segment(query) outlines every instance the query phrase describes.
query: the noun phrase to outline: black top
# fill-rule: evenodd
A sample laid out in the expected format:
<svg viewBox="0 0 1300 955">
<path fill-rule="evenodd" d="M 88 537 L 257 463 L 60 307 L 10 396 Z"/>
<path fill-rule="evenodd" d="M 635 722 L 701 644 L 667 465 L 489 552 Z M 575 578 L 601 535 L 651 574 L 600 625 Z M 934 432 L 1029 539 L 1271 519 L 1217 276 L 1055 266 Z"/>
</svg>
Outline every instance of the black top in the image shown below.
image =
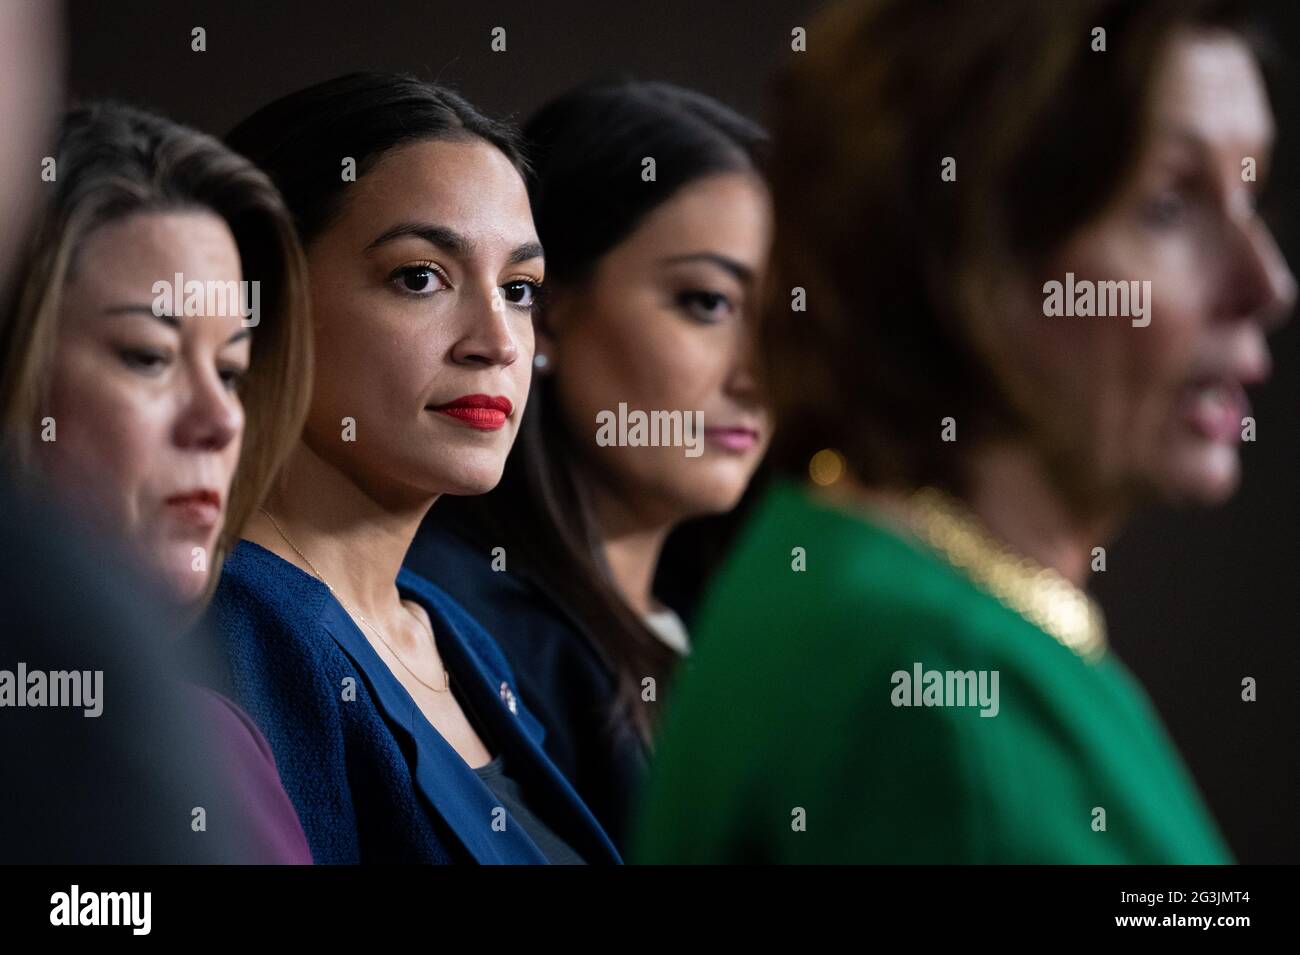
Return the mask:
<svg viewBox="0 0 1300 955">
<path fill-rule="evenodd" d="M 585 863 L 581 856 L 531 811 L 517 782 L 506 773 L 504 756 L 498 755 L 487 764 L 474 770 L 479 777 L 498 798 L 511 821 L 519 824 L 551 864 L 580 865 Z"/>
<path fill-rule="evenodd" d="M 550 864 L 581 865 L 586 861 L 535 813 L 525 797 L 520 783 L 506 772 L 505 758 L 497 742 L 466 697 L 458 680 L 449 674 L 449 687 L 476 733 L 489 749 L 497 754 L 486 765 L 474 768 L 475 773 L 497 798 L 507 814 L 509 824 L 517 824 L 533 842 Z"/>
<path fill-rule="evenodd" d="M 521 566 L 509 562 L 505 571 L 492 570 L 490 550 L 476 546 L 427 517 L 406 558 L 406 566 L 448 592 L 495 638 L 515 674 L 521 699 L 546 730 L 542 748 L 571 784 L 621 852 L 627 841 L 631 813 L 648 767 L 648 752 L 639 734 L 627 719 L 610 726 L 617 686 L 612 669 L 565 608 Z"/>
</svg>

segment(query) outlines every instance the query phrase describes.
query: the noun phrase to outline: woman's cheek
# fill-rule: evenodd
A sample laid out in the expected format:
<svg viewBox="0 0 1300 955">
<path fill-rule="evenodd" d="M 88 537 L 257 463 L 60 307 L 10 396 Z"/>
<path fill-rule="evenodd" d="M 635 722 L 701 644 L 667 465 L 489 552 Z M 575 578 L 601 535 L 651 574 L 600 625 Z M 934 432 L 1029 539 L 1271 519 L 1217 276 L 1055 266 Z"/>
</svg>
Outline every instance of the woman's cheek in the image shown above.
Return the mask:
<svg viewBox="0 0 1300 955">
<path fill-rule="evenodd" d="M 55 437 L 50 456 L 53 480 L 61 493 L 66 494 L 94 520 L 117 533 L 134 535 L 140 532 L 141 512 L 139 470 L 158 460 L 160 449 L 140 437 L 147 424 L 136 418 L 132 403 L 117 395 L 91 390 L 82 385 L 62 388 L 60 397 L 53 401 Z"/>
<path fill-rule="evenodd" d="M 676 328 L 669 324 L 671 317 L 665 317 L 666 331 L 653 339 L 643 343 L 640 373 L 656 396 L 655 410 L 703 410 L 715 395 L 725 375 L 729 346 L 720 336 L 707 334 L 713 330 L 706 326 L 692 326 L 678 319 Z"/>
</svg>

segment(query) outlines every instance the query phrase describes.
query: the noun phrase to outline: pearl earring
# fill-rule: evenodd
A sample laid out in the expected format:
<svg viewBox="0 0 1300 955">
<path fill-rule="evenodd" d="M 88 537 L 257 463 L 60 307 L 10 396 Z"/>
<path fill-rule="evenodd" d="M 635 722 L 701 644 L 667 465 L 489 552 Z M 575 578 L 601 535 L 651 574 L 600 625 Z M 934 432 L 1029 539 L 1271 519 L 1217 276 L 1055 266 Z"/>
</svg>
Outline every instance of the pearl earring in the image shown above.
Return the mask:
<svg viewBox="0 0 1300 955">
<path fill-rule="evenodd" d="M 534 357 L 533 362 L 535 369 L 539 371 L 543 371 L 547 369 L 550 363 L 548 356 L 543 353 L 537 353 Z"/>
</svg>

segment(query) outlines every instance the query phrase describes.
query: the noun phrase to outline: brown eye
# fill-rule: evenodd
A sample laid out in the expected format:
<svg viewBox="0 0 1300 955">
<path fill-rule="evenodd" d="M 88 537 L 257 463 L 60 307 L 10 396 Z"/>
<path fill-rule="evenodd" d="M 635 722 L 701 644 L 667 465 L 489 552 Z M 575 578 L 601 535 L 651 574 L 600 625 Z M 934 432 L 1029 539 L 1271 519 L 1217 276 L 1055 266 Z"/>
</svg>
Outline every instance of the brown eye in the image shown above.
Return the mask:
<svg viewBox="0 0 1300 955">
<path fill-rule="evenodd" d="M 712 324 L 722 320 L 732 311 L 732 303 L 729 297 L 722 293 L 705 290 L 690 290 L 677 295 L 678 306 L 695 320 L 707 324 Z"/>
<path fill-rule="evenodd" d="M 128 348 L 119 350 L 119 357 L 127 367 L 145 374 L 156 374 L 162 371 L 167 363 L 167 356 L 163 353 L 147 349 L 136 349 Z"/>
<path fill-rule="evenodd" d="M 245 379 L 247 374 L 247 368 L 243 367 L 231 367 L 223 369 L 219 373 L 220 377 L 228 391 L 235 392 L 239 390 Z"/>
<path fill-rule="evenodd" d="M 510 304 L 522 309 L 531 309 L 535 303 L 539 289 L 538 284 L 528 280 L 519 280 L 508 283 L 502 287 L 505 300 Z"/>
<path fill-rule="evenodd" d="M 449 285 L 439 270 L 429 262 L 400 267 L 390 278 L 404 294 L 424 295 L 441 290 Z"/>
</svg>

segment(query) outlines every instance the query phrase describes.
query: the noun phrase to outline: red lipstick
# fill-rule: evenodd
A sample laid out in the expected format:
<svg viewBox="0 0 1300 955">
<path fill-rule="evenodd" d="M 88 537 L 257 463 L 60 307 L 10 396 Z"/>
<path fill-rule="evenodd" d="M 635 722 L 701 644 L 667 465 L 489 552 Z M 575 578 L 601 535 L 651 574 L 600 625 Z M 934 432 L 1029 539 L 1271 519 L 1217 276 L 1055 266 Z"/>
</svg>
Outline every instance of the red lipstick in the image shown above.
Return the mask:
<svg viewBox="0 0 1300 955">
<path fill-rule="evenodd" d="M 429 407 L 429 409 L 449 416 L 476 430 L 496 430 L 504 426 L 506 419 L 512 412 L 513 406 L 509 399 L 503 396 L 493 396 L 481 394 L 465 395 L 443 405 Z"/>
</svg>

